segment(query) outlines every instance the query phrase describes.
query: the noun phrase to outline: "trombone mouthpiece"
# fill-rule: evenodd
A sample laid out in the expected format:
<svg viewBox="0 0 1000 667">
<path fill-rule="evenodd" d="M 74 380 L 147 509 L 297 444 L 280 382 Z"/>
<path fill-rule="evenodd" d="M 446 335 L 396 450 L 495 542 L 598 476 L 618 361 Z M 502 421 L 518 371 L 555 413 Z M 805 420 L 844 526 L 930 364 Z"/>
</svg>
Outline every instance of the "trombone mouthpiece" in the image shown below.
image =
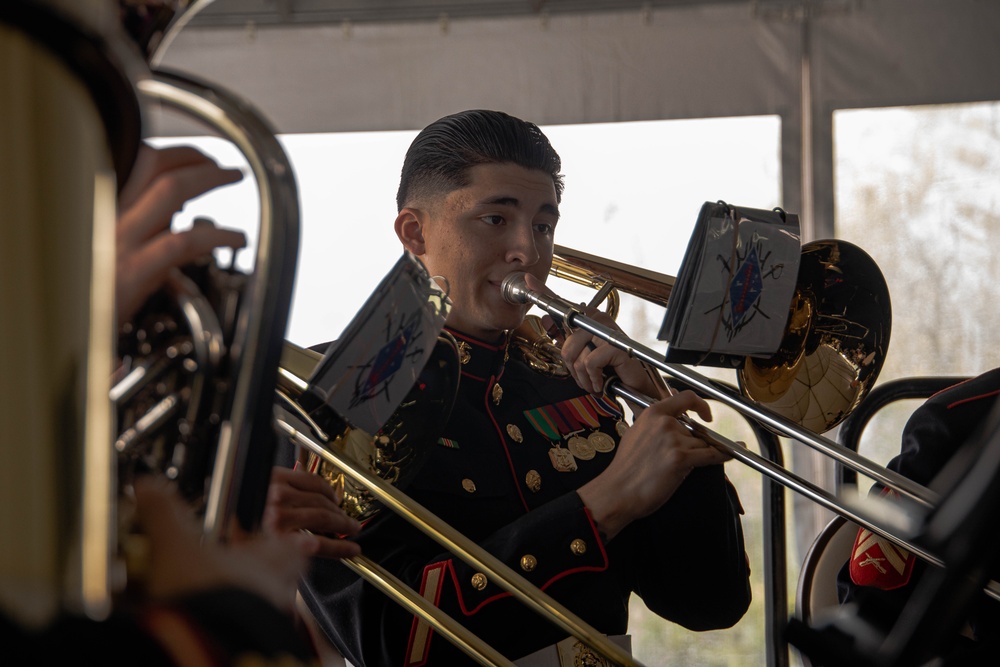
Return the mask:
<svg viewBox="0 0 1000 667">
<path fill-rule="evenodd" d="M 524 304 L 528 303 L 527 290 L 524 272 L 514 272 L 504 278 L 501 285 L 501 291 L 504 298 L 508 303 L 515 304 Z"/>
</svg>

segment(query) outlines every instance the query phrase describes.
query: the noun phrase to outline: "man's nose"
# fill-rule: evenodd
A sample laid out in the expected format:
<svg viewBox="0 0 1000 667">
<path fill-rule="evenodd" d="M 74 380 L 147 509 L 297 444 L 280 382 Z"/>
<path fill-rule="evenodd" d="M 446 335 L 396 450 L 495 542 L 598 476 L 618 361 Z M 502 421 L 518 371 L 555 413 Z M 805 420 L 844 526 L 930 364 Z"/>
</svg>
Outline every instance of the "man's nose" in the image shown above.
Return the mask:
<svg viewBox="0 0 1000 667">
<path fill-rule="evenodd" d="M 509 263 L 518 262 L 523 266 L 530 266 L 537 262 L 540 256 L 538 250 L 534 233 L 530 224 L 516 225 L 510 237 L 510 242 L 507 253 L 507 260 Z"/>
</svg>

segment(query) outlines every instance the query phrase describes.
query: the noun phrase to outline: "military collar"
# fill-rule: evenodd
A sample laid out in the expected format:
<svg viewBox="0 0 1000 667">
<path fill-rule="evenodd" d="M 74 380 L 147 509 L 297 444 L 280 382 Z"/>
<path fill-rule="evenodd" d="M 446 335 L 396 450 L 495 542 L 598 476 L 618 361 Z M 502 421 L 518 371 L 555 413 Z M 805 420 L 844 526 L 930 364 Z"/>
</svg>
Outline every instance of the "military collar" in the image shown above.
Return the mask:
<svg viewBox="0 0 1000 667">
<path fill-rule="evenodd" d="M 492 343 L 486 342 L 463 333 L 446 327 L 446 331 L 453 335 L 458 343 L 462 373 L 484 379 L 498 375 L 502 369 L 507 357 L 509 338 L 509 333 L 504 334 L 500 340 Z"/>
</svg>

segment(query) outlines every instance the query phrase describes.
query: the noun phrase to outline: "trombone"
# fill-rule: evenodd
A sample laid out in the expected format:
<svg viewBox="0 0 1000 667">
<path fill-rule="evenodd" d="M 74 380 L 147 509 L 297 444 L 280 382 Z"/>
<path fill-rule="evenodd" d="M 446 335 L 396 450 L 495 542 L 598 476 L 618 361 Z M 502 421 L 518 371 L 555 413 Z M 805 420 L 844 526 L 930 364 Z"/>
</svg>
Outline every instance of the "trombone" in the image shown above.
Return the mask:
<svg viewBox="0 0 1000 667">
<path fill-rule="evenodd" d="M 584 330 L 651 366 L 777 432 L 812 448 L 898 492 L 910 500 L 915 512 L 901 511 L 898 506 L 866 498 L 865 505 L 876 507 L 873 512 L 856 499 L 851 500 L 839 497 L 715 432 L 686 418 L 679 421 L 694 435 L 705 440 L 750 467 L 830 510 L 904 547 L 934 565 L 943 566 L 942 558 L 904 536 L 916 533 L 917 521 L 914 515 L 928 512 L 939 505 L 941 498 L 937 493 L 895 472 L 878 465 L 837 443 L 800 426 L 784 415 L 718 386 L 708 378 L 681 365 L 667 362 L 666 357 L 588 316 L 577 306 L 558 296 L 530 290 L 525 284 L 524 273 L 516 272 L 505 277 L 501 287 L 505 299 L 511 303 L 537 306 L 568 326 Z M 651 272 L 615 263 L 556 245 L 553 275 L 573 273 L 572 282 L 593 286 L 599 290 L 598 295 L 620 289 L 662 305 L 666 304 L 673 281 L 669 276 L 657 289 L 649 290 Z M 846 258 L 856 264 L 867 259 L 863 251 L 843 241 L 820 241 L 804 245 L 803 255 L 832 248 L 826 257 Z M 606 388 L 609 392 L 643 407 L 651 406 L 655 400 L 629 389 L 611 377 Z M 1000 584 L 992 580 L 985 588 L 987 594 L 1000 600 Z M 633 289 L 636 276 L 646 282 Z M 854 401 L 855 406 L 867 391 L 863 391 Z M 653 298 L 643 297 L 653 291 Z"/>
</svg>

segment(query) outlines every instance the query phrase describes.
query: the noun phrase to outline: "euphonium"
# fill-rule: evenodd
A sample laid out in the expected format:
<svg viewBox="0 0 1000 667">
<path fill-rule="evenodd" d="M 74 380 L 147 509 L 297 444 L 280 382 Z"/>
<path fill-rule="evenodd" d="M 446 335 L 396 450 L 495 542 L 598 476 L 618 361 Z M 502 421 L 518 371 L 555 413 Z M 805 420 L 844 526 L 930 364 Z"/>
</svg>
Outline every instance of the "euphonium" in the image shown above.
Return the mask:
<svg viewBox="0 0 1000 667">
<path fill-rule="evenodd" d="M 137 85 L 148 101 L 156 101 L 188 113 L 231 139 L 246 157 L 257 180 L 261 203 L 259 244 L 252 274 L 210 263 L 175 272 L 167 290 L 150 302 L 119 342 L 125 366 L 112 393 L 118 409 L 120 434 L 115 443 L 124 484 L 135 473 L 149 468 L 177 480 L 186 496 L 203 510 L 206 535 L 221 539 L 235 517 L 245 529 L 255 528 L 262 512 L 274 451 L 272 400 L 291 297 L 298 240 L 298 198 L 292 167 L 269 125 L 245 102 L 218 88 L 175 74 L 159 73 Z"/>
<path fill-rule="evenodd" d="M 152 472 L 176 481 L 181 492 L 202 517 L 205 539 L 224 540 L 237 524 L 245 530 L 256 529 L 262 514 L 274 456 L 273 394 L 291 299 L 299 234 L 298 194 L 292 166 L 269 124 L 253 106 L 222 88 L 176 73 L 149 70 L 134 83 L 143 105 L 167 107 L 189 117 L 232 142 L 245 157 L 256 181 L 261 206 L 253 271 L 247 274 L 235 268 L 212 261 L 174 271 L 165 289 L 151 299 L 118 338 L 120 365 L 110 392 L 118 422 L 114 448 L 117 464 L 118 547 L 112 547 L 116 557 L 127 562 L 136 541 L 130 515 L 130 485 L 136 475 Z M 165 4 L 154 25 L 136 24 L 134 37 L 145 57 L 152 60 L 163 31 L 183 23 L 173 12 L 175 3 Z M 186 19 L 206 3 L 191 4 Z M 114 593 L 128 585 L 119 581 Z"/>
</svg>

